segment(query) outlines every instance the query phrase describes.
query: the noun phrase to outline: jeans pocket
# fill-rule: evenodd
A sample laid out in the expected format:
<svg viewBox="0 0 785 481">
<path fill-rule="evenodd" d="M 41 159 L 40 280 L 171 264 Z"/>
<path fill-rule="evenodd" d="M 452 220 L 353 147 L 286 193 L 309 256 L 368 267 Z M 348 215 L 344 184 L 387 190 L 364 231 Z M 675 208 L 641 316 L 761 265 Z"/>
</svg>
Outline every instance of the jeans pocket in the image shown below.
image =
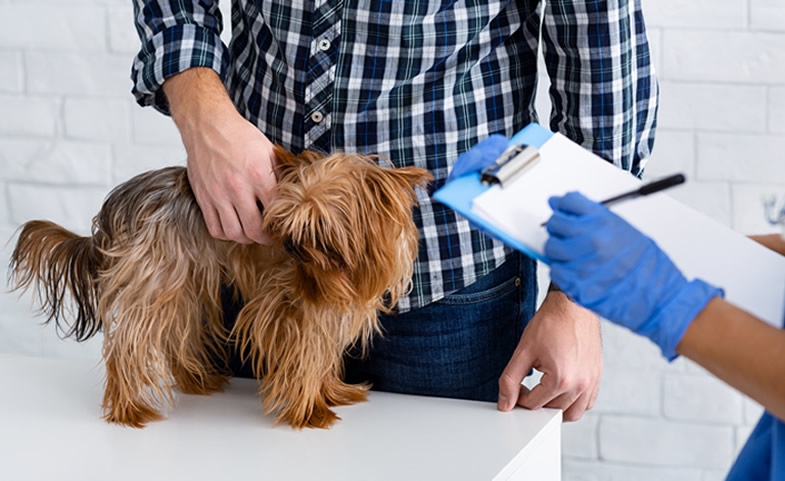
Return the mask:
<svg viewBox="0 0 785 481">
<path fill-rule="evenodd" d="M 491 300 L 509 293 L 520 287 L 521 283 L 519 268 L 519 263 L 514 257 L 501 266 L 465 288 L 450 294 L 438 301 L 440 304 L 455 305 L 462 305 L 482 303 Z"/>
<path fill-rule="evenodd" d="M 442 304 L 459 305 L 473 304 L 485 302 L 494 299 L 510 292 L 520 285 L 520 279 L 517 275 L 508 279 L 501 284 L 481 291 L 463 294 L 462 291 L 447 296 L 438 302 Z"/>
</svg>

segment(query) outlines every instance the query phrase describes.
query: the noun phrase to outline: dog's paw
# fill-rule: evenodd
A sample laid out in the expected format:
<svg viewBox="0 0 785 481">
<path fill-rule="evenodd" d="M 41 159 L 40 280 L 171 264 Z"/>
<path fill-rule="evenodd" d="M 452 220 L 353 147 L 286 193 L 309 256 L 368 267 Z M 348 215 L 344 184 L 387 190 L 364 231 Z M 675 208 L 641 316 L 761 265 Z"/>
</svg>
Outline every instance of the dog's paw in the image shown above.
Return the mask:
<svg viewBox="0 0 785 481">
<path fill-rule="evenodd" d="M 342 406 L 355 404 L 359 402 L 363 402 L 367 400 L 367 392 L 371 386 L 367 384 L 348 384 L 336 379 L 330 382 L 326 382 L 323 387 L 323 394 L 329 406 Z"/>
<path fill-rule="evenodd" d="M 336 421 L 340 419 L 329 407 L 325 399 L 321 398 L 306 402 L 281 402 L 275 411 L 266 411 L 269 413 L 274 412 L 276 417 L 275 424 L 283 423 L 288 425 L 295 429 L 312 428 L 318 428 L 325 429 L 331 427 Z"/>
<path fill-rule="evenodd" d="M 164 416 L 158 410 L 145 406 L 137 405 L 131 406 L 129 405 L 124 407 L 114 406 L 106 410 L 104 418 L 107 422 L 119 424 L 135 428 L 143 428 L 147 423 L 164 419 Z"/>
<path fill-rule="evenodd" d="M 306 420 L 304 425 L 299 427 L 317 428 L 324 429 L 330 428 L 336 421 L 342 419 L 324 404 L 318 403 L 314 408 L 310 417 Z"/>
</svg>

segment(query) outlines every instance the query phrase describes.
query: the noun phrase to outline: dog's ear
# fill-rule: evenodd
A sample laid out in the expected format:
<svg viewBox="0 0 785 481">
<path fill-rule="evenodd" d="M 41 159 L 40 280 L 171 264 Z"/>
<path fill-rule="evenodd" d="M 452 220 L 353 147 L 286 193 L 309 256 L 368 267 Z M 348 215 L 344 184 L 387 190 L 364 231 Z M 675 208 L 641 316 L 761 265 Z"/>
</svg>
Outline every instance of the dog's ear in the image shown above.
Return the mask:
<svg viewBox="0 0 785 481">
<path fill-rule="evenodd" d="M 415 167 L 401 167 L 403 168 L 389 169 L 388 173 L 394 177 L 400 183 L 407 185 L 412 188 L 417 187 L 426 188 L 433 180 L 433 176 L 427 171 L 423 169 Z"/>
<path fill-rule="evenodd" d="M 408 202 L 407 208 L 416 203 L 415 187 L 426 187 L 433 179 L 432 175 L 425 170 L 415 167 L 389 168 L 375 167 L 367 174 L 366 178 L 373 186 L 372 191 L 376 196 L 380 206 L 390 207 L 400 202 Z M 408 209 L 395 209 L 400 213 Z"/>
<path fill-rule="evenodd" d="M 289 152 L 278 144 L 274 148 L 273 152 L 275 156 L 275 167 L 279 178 L 286 172 L 292 169 L 300 166 L 309 165 L 323 157 L 323 154 L 311 151 L 304 151 L 299 154 L 294 154 Z"/>
</svg>

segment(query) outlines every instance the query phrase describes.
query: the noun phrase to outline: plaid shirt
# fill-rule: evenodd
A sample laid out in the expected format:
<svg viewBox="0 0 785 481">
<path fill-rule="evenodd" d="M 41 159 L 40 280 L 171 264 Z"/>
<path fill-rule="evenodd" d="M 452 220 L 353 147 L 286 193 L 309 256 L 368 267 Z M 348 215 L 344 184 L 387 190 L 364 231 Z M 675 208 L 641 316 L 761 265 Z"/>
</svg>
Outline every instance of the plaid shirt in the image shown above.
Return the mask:
<svg viewBox="0 0 785 481">
<path fill-rule="evenodd" d="M 273 141 L 294 152 L 304 149 L 383 154 L 397 166 L 412 165 L 428 169 L 436 178 L 434 189 L 442 185 L 455 158 L 491 133 L 512 135 L 537 118 L 534 105 L 537 77 L 537 53 L 540 41 L 551 82 L 551 127 L 619 166 L 639 176 L 653 145 L 658 90 L 650 59 L 640 0 L 548 0 L 543 7 L 539 0 L 308 0 L 232 0 L 232 42 L 228 48 L 220 42 L 222 21 L 216 0 L 134 0 L 136 24 L 143 45 L 133 64 L 134 93 L 140 105 L 150 105 L 167 114 L 168 108 L 161 86 L 165 79 L 190 67 L 210 67 L 220 74 L 239 112 Z M 502 263 L 510 252 L 501 244 L 484 236 L 452 211 L 421 192 L 415 218 L 420 230 L 420 247 L 411 294 L 399 303 L 400 312 L 423 306 L 475 281 Z"/>
</svg>

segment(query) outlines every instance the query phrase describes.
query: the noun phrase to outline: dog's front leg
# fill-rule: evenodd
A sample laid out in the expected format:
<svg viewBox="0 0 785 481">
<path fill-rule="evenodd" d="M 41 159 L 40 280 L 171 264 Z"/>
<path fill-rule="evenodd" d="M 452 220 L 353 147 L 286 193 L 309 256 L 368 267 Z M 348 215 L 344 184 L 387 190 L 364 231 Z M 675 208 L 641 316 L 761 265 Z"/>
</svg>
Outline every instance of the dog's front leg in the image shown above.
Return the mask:
<svg viewBox="0 0 785 481">
<path fill-rule="evenodd" d="M 349 404 L 366 399 L 365 387 L 359 386 L 351 386 L 344 383 L 339 379 L 334 368 L 329 366 L 329 362 L 313 364 L 314 358 L 307 360 L 308 367 L 299 364 L 295 365 L 279 364 L 271 367 L 262 380 L 262 393 L 266 411 L 275 413 L 278 421 L 285 422 L 295 428 L 328 428 L 336 421 L 340 419 L 330 408 L 330 406 Z M 323 372 L 330 372 L 326 376 Z"/>
<path fill-rule="evenodd" d="M 274 282 L 257 288 L 258 295 L 249 300 L 238 315 L 233 333 L 241 351 L 251 353 L 255 372 L 261 384 L 261 393 L 266 413 L 274 413 L 278 422 L 284 422 L 296 428 L 308 427 L 329 428 L 339 418 L 329 407 L 347 405 L 366 400 L 367 385 L 350 385 L 341 381 L 345 348 L 366 334 L 365 323 L 352 321 L 347 316 L 303 301 L 292 302 L 288 296 L 291 291 Z"/>
</svg>

